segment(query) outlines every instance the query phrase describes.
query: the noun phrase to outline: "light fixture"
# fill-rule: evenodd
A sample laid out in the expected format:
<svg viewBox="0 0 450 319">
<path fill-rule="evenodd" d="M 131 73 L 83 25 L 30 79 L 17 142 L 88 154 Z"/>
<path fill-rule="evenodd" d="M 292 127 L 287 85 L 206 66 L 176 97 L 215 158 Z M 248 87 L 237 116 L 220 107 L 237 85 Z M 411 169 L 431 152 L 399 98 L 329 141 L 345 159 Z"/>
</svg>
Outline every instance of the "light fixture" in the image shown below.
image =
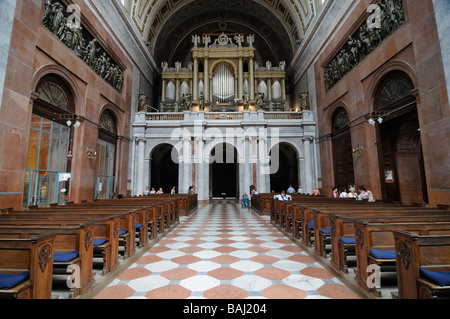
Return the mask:
<svg viewBox="0 0 450 319">
<path fill-rule="evenodd" d="M 68 127 L 70 127 L 72 123 L 70 120 L 70 118 L 66 123 Z"/>
<path fill-rule="evenodd" d="M 381 116 L 378 120 L 378 123 L 381 124 L 383 123 L 383 119 Z"/>
<path fill-rule="evenodd" d="M 96 151 L 94 151 L 91 147 L 87 147 L 86 150 L 89 160 L 95 160 L 96 158 Z"/>
<path fill-rule="evenodd" d="M 362 155 L 363 147 L 360 145 L 358 145 L 356 149 L 355 147 L 352 152 L 353 152 L 353 157 L 361 157 Z"/>
<path fill-rule="evenodd" d="M 372 118 L 371 117 L 368 121 L 370 125 L 375 125 L 376 123 L 374 119 Z"/>
<path fill-rule="evenodd" d="M 81 124 L 79 120 L 76 120 L 75 125 L 74 123 L 74 128 L 76 128 L 80 127 Z"/>
</svg>

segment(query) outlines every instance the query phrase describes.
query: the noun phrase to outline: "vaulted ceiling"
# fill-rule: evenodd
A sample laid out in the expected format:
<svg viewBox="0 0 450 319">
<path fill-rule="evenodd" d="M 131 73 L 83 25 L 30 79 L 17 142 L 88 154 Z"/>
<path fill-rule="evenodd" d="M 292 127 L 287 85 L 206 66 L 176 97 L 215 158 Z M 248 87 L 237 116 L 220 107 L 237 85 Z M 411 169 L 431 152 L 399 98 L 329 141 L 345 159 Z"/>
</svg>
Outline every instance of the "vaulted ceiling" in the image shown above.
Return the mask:
<svg viewBox="0 0 450 319">
<path fill-rule="evenodd" d="M 130 16 L 144 40 L 149 43 L 149 47 L 155 60 L 159 64 L 164 61 L 172 65 L 178 60 L 185 64 L 190 60 L 190 49 L 192 45 L 192 35 L 198 35 L 222 30 L 255 35 L 256 60 L 263 64 L 269 60 L 274 63 L 285 61 L 289 64 L 299 43 L 316 15 L 316 7 L 324 0 L 128 0 L 127 4 Z"/>
</svg>

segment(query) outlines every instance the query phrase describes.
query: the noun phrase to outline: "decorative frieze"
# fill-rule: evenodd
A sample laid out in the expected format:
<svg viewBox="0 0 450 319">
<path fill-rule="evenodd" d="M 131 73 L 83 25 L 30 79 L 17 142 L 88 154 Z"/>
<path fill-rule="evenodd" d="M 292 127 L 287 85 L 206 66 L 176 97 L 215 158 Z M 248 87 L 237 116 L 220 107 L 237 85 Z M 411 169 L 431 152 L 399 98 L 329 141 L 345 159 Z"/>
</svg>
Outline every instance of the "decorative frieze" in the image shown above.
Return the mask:
<svg viewBox="0 0 450 319">
<path fill-rule="evenodd" d="M 405 20 L 405 14 L 402 0 L 381 0 L 377 6 L 373 14 L 369 18 L 374 17 L 375 23 L 369 23 L 365 22 L 350 36 L 345 44 L 329 63 L 324 67 L 324 77 L 325 87 L 328 92 L 331 89 L 349 72 L 355 67 L 369 54 L 376 48 L 391 34 L 403 24 Z"/>
<path fill-rule="evenodd" d="M 46 0 L 45 5 L 45 9 L 42 24 L 46 28 L 68 47 L 92 69 L 108 83 L 118 91 L 121 92 L 124 78 L 124 72 L 116 62 L 111 58 L 94 37 L 81 26 L 79 10 L 66 7 L 62 2 L 55 0 Z"/>
</svg>

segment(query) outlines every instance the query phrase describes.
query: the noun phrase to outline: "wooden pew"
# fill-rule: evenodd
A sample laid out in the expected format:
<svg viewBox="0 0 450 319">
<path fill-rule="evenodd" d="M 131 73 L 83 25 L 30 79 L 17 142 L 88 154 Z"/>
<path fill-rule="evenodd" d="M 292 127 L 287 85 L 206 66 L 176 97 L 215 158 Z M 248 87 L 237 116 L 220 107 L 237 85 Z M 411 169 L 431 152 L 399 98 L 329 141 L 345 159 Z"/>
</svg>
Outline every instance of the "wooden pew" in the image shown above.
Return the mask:
<svg viewBox="0 0 450 319">
<path fill-rule="evenodd" d="M 94 246 L 94 252 L 101 255 L 103 259 L 103 275 L 115 270 L 119 264 L 119 236 L 121 215 L 94 215 L 88 216 L 84 215 L 47 213 L 42 214 L 36 212 L 28 214 L 17 214 L 4 216 L 0 214 L 0 225 L 12 227 L 15 226 L 33 226 L 37 225 L 44 226 L 53 226 L 64 227 L 76 225 L 90 220 L 94 221 L 94 241 L 102 241 L 103 243 Z"/>
<path fill-rule="evenodd" d="M 79 269 L 79 287 L 78 284 L 71 288 L 70 298 L 74 298 L 84 293 L 90 289 L 94 283 L 93 272 L 93 244 L 94 222 L 87 222 L 76 226 L 71 227 L 51 226 L 24 226 L 20 227 L 16 226 L 14 228 L 2 226 L 0 226 L 0 238 L 21 239 L 27 239 L 45 233 L 51 232 L 55 234 L 53 247 L 54 251 L 54 256 L 53 269 L 63 270 L 65 272 L 69 266 L 74 266 Z"/>
<path fill-rule="evenodd" d="M 323 210 L 315 209 L 310 212 L 312 216 L 313 222 L 312 226 L 314 234 L 315 242 L 314 248 L 317 255 L 322 257 L 325 253 L 325 238 L 331 238 L 331 232 L 332 224 L 330 216 L 333 214 L 345 217 L 357 217 L 361 218 L 370 217 L 393 216 L 414 216 L 431 215 L 450 216 L 450 211 L 444 211 L 440 210 L 406 206 L 402 207 L 378 206 L 369 206 L 365 207 L 356 206 L 352 207 L 339 207 L 327 208 Z"/>
<path fill-rule="evenodd" d="M 27 239 L 0 239 L 0 273 L 9 274 L 20 274 L 25 272 L 29 272 L 28 279 L 8 289 L 0 289 L 0 295 L 16 299 L 51 299 L 53 266 L 53 245 L 55 233 L 46 233 Z"/>
<path fill-rule="evenodd" d="M 450 298 L 450 285 L 444 282 L 440 283 L 424 275 L 423 271 L 445 271 L 450 272 L 450 235 L 422 235 L 400 230 L 394 230 L 393 232 L 395 243 L 396 257 L 397 263 L 398 299 L 429 299 Z"/>
<path fill-rule="evenodd" d="M 369 276 L 368 271 L 368 266 L 373 264 L 381 266 L 387 264 L 393 265 L 396 263 L 395 248 L 395 241 L 393 233 L 394 230 L 401 230 L 410 232 L 420 235 L 441 235 L 443 234 L 450 235 L 450 223 L 432 223 L 372 223 L 362 220 L 355 220 L 354 223 L 355 230 L 357 267 L 356 280 L 360 286 L 372 292 L 376 295 L 380 296 L 380 292 L 378 288 L 369 286 L 367 280 Z"/>
<path fill-rule="evenodd" d="M 30 218 L 27 216 L 38 216 L 28 214 L 42 214 L 54 217 L 51 218 L 66 219 L 88 219 L 95 220 L 99 219 L 104 220 L 113 216 L 119 216 L 119 226 L 118 224 L 119 240 L 124 241 L 124 258 L 128 258 L 134 255 L 136 248 L 135 240 L 136 228 L 136 216 L 142 216 L 142 211 L 131 211 L 127 209 L 104 209 L 106 210 L 89 208 L 81 209 L 65 209 L 61 210 L 57 209 L 41 209 L 29 212 L 25 211 L 15 211 L 5 216 L 13 216 L 17 217 L 22 216 L 22 218 Z M 0 215 L 1 219 L 6 215 Z"/>
<path fill-rule="evenodd" d="M 436 214 L 428 213 L 424 215 L 414 213 L 410 214 L 405 213 L 388 216 L 381 216 L 376 212 L 368 212 L 356 213 L 350 214 L 331 213 L 329 217 L 331 225 L 331 229 L 330 233 L 331 237 L 330 241 L 331 243 L 331 265 L 338 270 L 347 273 L 347 254 L 351 251 L 355 254 L 355 240 L 354 219 L 363 219 L 371 223 L 422 223 L 445 222 L 450 222 L 450 214 Z"/>
</svg>

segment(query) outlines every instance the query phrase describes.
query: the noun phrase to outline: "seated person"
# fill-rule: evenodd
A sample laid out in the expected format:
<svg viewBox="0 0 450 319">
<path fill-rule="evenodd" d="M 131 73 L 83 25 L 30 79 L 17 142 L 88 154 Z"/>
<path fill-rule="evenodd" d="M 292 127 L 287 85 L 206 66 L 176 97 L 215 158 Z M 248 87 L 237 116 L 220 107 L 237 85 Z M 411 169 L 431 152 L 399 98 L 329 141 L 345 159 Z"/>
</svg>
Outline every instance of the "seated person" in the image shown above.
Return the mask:
<svg viewBox="0 0 450 319">
<path fill-rule="evenodd" d="M 285 193 L 285 191 L 282 191 L 281 194 L 277 195 L 274 196 L 274 199 L 276 199 L 280 201 L 288 201 L 292 200 L 291 196 Z"/>
<path fill-rule="evenodd" d="M 244 194 L 242 196 L 242 203 L 243 207 L 250 207 L 250 201 L 248 196 L 246 192 L 244 192 Z"/>
</svg>

